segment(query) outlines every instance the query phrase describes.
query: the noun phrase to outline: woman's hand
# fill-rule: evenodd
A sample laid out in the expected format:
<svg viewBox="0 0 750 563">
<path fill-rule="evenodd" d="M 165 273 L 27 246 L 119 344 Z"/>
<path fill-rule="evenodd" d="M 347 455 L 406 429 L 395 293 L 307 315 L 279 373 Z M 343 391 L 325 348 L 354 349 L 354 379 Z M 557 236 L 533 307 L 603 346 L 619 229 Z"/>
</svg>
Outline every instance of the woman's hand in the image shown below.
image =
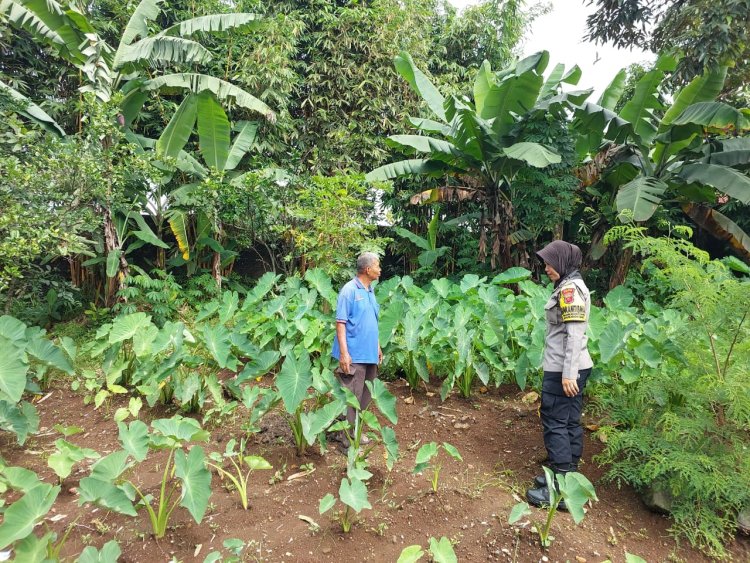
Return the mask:
<svg viewBox="0 0 750 563">
<path fill-rule="evenodd" d="M 577 380 L 573 379 L 567 379 L 563 378 L 562 383 L 563 391 L 567 397 L 573 397 L 578 394 L 579 390 L 577 383 Z"/>
</svg>

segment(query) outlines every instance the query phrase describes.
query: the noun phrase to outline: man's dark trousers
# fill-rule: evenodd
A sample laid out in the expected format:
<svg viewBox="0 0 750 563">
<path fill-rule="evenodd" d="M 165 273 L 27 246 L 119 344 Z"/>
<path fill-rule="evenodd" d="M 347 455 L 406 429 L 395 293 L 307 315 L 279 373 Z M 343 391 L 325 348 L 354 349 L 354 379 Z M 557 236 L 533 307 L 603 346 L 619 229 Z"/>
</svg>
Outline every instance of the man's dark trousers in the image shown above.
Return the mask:
<svg viewBox="0 0 750 563">
<path fill-rule="evenodd" d="M 562 372 L 544 372 L 540 414 L 543 430 L 544 443 L 547 451 L 551 469 L 558 472 L 576 471 L 583 451 L 583 430 L 580 423 L 583 399 L 582 394 L 588 378 L 591 372 L 591 368 L 579 371 L 578 385 L 579 393 L 573 397 L 566 397 L 562 387 Z"/>
<path fill-rule="evenodd" d="M 374 380 L 378 374 L 378 364 L 352 363 L 350 367 L 350 374 L 344 374 L 340 368 L 336 368 L 335 373 L 342 385 L 351 391 L 359 401 L 361 410 L 366 409 L 371 400 L 371 393 L 365 382 Z M 354 408 L 348 406 L 347 413 L 347 421 L 354 427 L 356 412 Z"/>
</svg>

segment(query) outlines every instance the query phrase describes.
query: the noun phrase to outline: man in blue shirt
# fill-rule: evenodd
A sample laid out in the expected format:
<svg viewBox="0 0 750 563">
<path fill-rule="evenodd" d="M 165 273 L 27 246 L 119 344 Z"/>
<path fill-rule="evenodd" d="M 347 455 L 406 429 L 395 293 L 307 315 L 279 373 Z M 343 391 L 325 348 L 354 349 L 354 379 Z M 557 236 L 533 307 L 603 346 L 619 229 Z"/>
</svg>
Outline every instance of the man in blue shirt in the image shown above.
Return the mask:
<svg viewBox="0 0 750 563">
<path fill-rule="evenodd" d="M 371 394 L 364 382 L 374 380 L 377 376 L 377 369 L 383 357 L 379 341 L 378 328 L 379 308 L 372 286 L 372 282 L 379 279 L 381 271 L 378 255 L 366 251 L 357 258 L 357 275 L 342 288 L 338 297 L 336 312 L 336 332 L 331 355 L 340 362 L 336 373 L 342 384 L 351 391 L 359 401 L 361 409 L 366 409 L 371 399 Z M 347 411 L 347 420 L 353 427 L 357 413 L 350 406 Z"/>
</svg>

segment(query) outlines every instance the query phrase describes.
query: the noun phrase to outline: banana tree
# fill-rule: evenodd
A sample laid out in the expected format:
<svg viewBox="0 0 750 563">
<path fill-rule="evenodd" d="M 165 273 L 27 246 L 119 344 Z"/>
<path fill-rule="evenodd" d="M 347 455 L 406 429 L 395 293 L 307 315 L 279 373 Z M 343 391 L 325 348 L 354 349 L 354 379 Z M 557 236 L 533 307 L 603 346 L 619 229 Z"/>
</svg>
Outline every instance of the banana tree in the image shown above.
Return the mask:
<svg viewBox="0 0 750 563">
<path fill-rule="evenodd" d="M 150 94 L 198 94 L 210 92 L 217 99 L 260 114 L 270 121 L 275 121 L 275 114 L 265 103 L 233 84 L 210 75 L 186 72 L 162 74 L 162 68 L 188 63 L 202 64 L 212 60 L 211 52 L 192 37 L 207 33 L 221 33 L 234 29 L 255 29 L 261 24 L 261 17 L 251 13 L 215 14 L 183 20 L 152 35 L 150 28 L 161 13 L 160 0 L 142 0 L 135 9 L 116 46 L 110 46 L 85 13 L 72 5 L 64 6 L 56 1 L 1 0 L 0 13 L 13 27 L 27 31 L 40 43 L 50 47 L 63 59 L 76 67 L 86 79 L 80 91 L 93 93 L 100 102 L 107 104 L 115 92 L 119 92 L 119 124 L 129 133 Z M 122 249 L 122 241 L 117 239 L 112 210 L 108 208 L 101 211 L 107 256 Z M 29 105 L 22 113 L 49 129 L 60 128 L 35 106 Z M 125 279 L 119 270 L 116 279 Z M 122 269 L 128 264 L 120 260 Z"/>
<path fill-rule="evenodd" d="M 648 221 L 664 203 L 678 204 L 691 220 L 717 238 L 725 240 L 740 257 L 750 263 L 750 237 L 736 224 L 716 209 L 717 204 L 727 198 L 734 198 L 745 204 L 750 203 L 750 177 L 746 174 L 750 163 L 749 113 L 715 101 L 724 84 L 728 68 L 723 67 L 697 77 L 679 92 L 670 106 L 659 102 L 658 92 L 666 73 L 674 68 L 675 59 L 661 56 L 652 70 L 645 74 L 637 84 L 633 98 L 616 115 L 612 110 L 621 96 L 624 72 L 620 73 L 603 95 L 598 108 L 589 103 L 589 116 L 597 115 L 618 127 L 602 128 L 599 137 L 592 133 L 591 118 L 579 117 L 574 124 L 575 128 L 588 131 L 579 144 L 582 153 L 594 154 L 592 159 L 578 171 L 582 183 L 600 195 L 618 215 L 628 210 L 624 217 L 637 222 Z M 619 264 L 610 283 L 613 287 L 623 281 L 628 265 L 627 256 Z"/>
<path fill-rule="evenodd" d="M 211 270 L 217 285 L 221 288 L 222 271 L 237 255 L 223 246 L 224 229 L 222 224 L 218 194 L 225 185 L 241 186 L 243 175 L 235 170 L 255 142 L 258 125 L 256 121 L 238 121 L 233 126 L 215 94 L 209 91 L 204 91 L 199 94 L 189 93 L 175 112 L 159 139 L 155 141 L 137 138 L 143 148 L 149 150 L 156 166 L 166 171 L 163 183 L 172 181 L 172 172 L 180 171 L 179 177 L 190 180 L 170 192 L 165 199 L 166 205 L 165 215 L 178 244 L 179 256 L 171 262 L 176 265 L 188 265 L 188 275 L 195 271 L 202 250 L 209 249 L 212 253 Z M 198 134 L 199 159 L 186 152 L 185 148 L 196 125 Z M 205 194 L 214 194 L 207 198 Z"/>
<path fill-rule="evenodd" d="M 473 87 L 473 102 L 454 96 L 445 98 L 416 65 L 408 53 L 403 52 L 395 58 L 396 69 L 422 98 L 437 119 L 410 118 L 409 122 L 422 133 L 417 135 L 396 135 L 388 138 L 389 144 L 408 154 L 416 153 L 422 156 L 385 165 L 370 172 L 366 179 L 373 181 L 389 180 L 409 175 L 425 175 L 449 179 L 446 185 L 414 196 L 411 203 L 423 203 L 461 199 L 471 199 L 485 203 L 480 223 L 479 261 L 484 261 L 489 254 L 492 268 L 508 269 L 512 264 L 511 246 L 524 240 L 524 231 L 518 228 L 511 193 L 511 186 L 517 173 L 527 166 L 543 168 L 561 161 L 561 157 L 549 148 L 538 143 L 525 141 L 520 123 L 543 112 L 564 120 L 566 111 L 585 100 L 591 91 L 561 92 L 561 83 L 576 84 L 581 75 L 578 66 L 566 73 L 563 65 L 557 65 L 546 79 L 543 75 L 549 60 L 549 54 L 544 50 L 520 61 L 505 70 L 493 73 L 487 60 L 478 71 Z"/>
</svg>

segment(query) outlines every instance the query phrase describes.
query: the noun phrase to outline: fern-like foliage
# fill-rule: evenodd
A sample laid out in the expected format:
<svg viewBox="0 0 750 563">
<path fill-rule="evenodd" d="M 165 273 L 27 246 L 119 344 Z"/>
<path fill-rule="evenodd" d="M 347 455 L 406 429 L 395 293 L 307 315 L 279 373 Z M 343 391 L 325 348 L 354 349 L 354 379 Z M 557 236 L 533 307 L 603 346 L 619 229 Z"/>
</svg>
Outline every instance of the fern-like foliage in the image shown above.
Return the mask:
<svg viewBox="0 0 750 563">
<path fill-rule="evenodd" d="M 614 228 L 608 235 L 609 240 L 621 240 L 643 257 L 644 269 L 666 288 L 670 306 L 679 312 L 681 321 L 666 338 L 671 338 L 681 353 L 664 358 L 658 369 L 646 371 L 634 382 L 606 393 L 604 399 L 613 426 L 609 428 L 607 447 L 598 460 L 611 464 L 609 479 L 628 483 L 642 490 L 653 489 L 666 493 L 670 498 L 674 532 L 715 557 L 726 556 L 725 545 L 734 535 L 738 513 L 750 506 L 750 393 L 750 280 L 736 275 L 720 261 L 710 260 L 706 253 L 694 247 L 684 236 L 689 233 L 677 232 L 675 237 L 651 238 L 640 228 L 626 225 Z"/>
</svg>

